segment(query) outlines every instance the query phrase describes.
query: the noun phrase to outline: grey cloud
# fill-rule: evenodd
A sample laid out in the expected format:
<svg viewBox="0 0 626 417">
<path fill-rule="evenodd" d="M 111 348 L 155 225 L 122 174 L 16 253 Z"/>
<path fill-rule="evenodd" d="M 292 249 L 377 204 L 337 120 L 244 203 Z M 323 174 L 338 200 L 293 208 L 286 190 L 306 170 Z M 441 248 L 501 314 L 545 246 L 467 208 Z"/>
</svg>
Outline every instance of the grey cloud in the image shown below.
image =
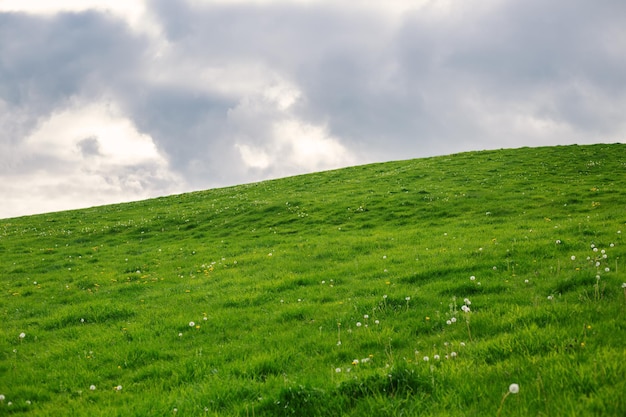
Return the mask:
<svg viewBox="0 0 626 417">
<path fill-rule="evenodd" d="M 207 162 L 209 167 L 213 165 L 211 161 L 221 158 L 215 149 L 219 147 L 218 141 L 223 137 L 228 109 L 234 105 L 234 101 L 220 96 L 195 93 L 191 91 L 181 91 L 171 88 L 151 86 L 137 99 L 133 93 L 123 96 L 127 107 L 137 126 L 141 131 L 150 134 L 161 150 L 165 152 L 169 161 L 176 170 L 186 175 L 191 183 L 202 182 L 196 176 L 201 174 L 193 171 L 193 161 L 200 158 Z M 205 167 L 201 173 L 206 175 L 209 170 Z M 122 95 L 127 93 L 117 93 Z"/>
<path fill-rule="evenodd" d="M 35 125 L 42 117 L 46 117 L 54 110 L 76 96 L 88 97 L 97 99 L 103 96 L 112 85 L 124 82 L 124 76 L 140 70 L 142 53 L 146 45 L 145 40 L 133 34 L 123 22 L 101 13 L 93 12 L 65 13 L 49 17 L 42 17 L 19 13 L 0 13 L 0 93 L 0 98 L 13 112 L 22 112 L 24 125 L 18 132 L 22 136 Z"/>
<path fill-rule="evenodd" d="M 333 65 L 328 77 L 307 77 L 315 82 L 307 93 L 327 92 L 315 105 L 312 111 L 325 112 L 337 132 L 346 132 L 346 126 L 360 137 L 383 137 L 416 153 L 424 146 L 438 147 L 442 144 L 458 144 L 468 141 L 478 145 L 495 139 L 492 132 L 484 130 L 480 121 L 506 112 L 543 118 L 568 125 L 591 137 L 600 134 L 619 136 L 625 128 L 615 107 L 625 103 L 624 90 L 626 78 L 625 55 L 614 53 L 626 38 L 622 20 L 624 5 L 613 2 L 532 2 L 501 2 L 495 9 L 484 12 L 468 8 L 459 17 L 442 20 L 433 19 L 425 9 L 409 15 L 389 43 L 388 54 L 382 56 L 381 62 L 396 63 L 393 82 L 397 89 L 380 91 L 370 88 L 381 76 L 380 67 L 375 64 L 362 68 L 363 74 Z M 345 92 L 349 92 L 348 106 L 344 106 Z M 323 89 L 325 81 L 334 88 Z M 344 55 L 343 60 L 358 61 Z M 395 132 L 391 124 L 401 126 Z M 343 73 L 342 79 L 335 78 Z"/>
<path fill-rule="evenodd" d="M 278 4 L 257 5 L 229 4 L 204 5 L 198 4 L 191 6 L 183 0 L 159 0 L 151 2 L 155 14 L 170 41 L 175 43 L 177 48 L 185 54 L 193 53 L 198 62 L 251 61 L 262 62 L 281 70 L 294 71 L 310 62 L 314 62 L 324 55 L 349 48 L 358 49 L 363 53 L 367 53 L 367 48 L 377 41 L 377 33 L 386 24 L 372 15 L 355 8 L 350 13 L 326 6 Z"/>
<path fill-rule="evenodd" d="M 138 66 L 141 53 L 145 47 L 145 42 L 132 33 L 124 23 L 106 15 L 95 12 L 65 13 L 50 17 L 38 17 L 17 13 L 0 13 L 0 24 L 2 71 L 2 97 L 10 103 L 18 104 L 23 103 L 32 98 L 64 98 L 90 89 L 89 83 L 104 84 L 119 78 L 129 68 Z"/>
<path fill-rule="evenodd" d="M 86 157 L 93 156 L 100 156 L 100 145 L 97 136 L 91 136 L 81 140 L 77 143 L 77 147 L 78 147 L 82 155 Z"/>
</svg>

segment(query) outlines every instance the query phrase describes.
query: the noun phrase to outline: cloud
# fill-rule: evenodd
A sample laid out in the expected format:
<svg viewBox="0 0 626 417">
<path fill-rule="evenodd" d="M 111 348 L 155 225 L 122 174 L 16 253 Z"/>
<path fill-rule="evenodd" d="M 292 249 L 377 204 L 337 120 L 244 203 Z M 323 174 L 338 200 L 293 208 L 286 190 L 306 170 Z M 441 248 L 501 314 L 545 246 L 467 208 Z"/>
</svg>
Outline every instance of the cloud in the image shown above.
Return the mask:
<svg viewBox="0 0 626 417">
<path fill-rule="evenodd" d="M 626 125 L 622 112 L 626 105 L 626 33 L 621 16 L 626 15 L 626 3 L 617 0 L 583 1 L 480 1 L 461 4 L 449 1 L 348 2 L 324 0 L 281 1 L 163 0 L 129 2 L 61 2 L 62 8 L 38 10 L 42 2 L 3 2 L 0 7 L 0 170 L 2 195 L 11 196 L 12 214 L 28 213 L 20 201 L 36 201 L 45 210 L 73 204 L 90 204 L 241 183 L 361 163 L 504 147 L 624 141 Z M 32 190 L 53 190 L 55 183 L 59 188 L 44 201 L 34 200 Z"/>
<path fill-rule="evenodd" d="M 367 144 L 377 151 L 390 146 L 397 151 L 401 149 L 411 154 L 435 154 L 462 148 L 505 147 L 536 143 L 553 144 L 563 142 L 596 140 L 601 137 L 608 141 L 623 140 L 624 125 L 616 111 L 624 102 L 624 57 L 606 50 L 607 38 L 615 37 L 618 44 L 626 37 L 619 20 L 607 15 L 611 9 L 571 2 L 546 5 L 543 1 L 486 3 L 484 7 L 467 4 L 445 14 L 427 7 L 405 15 L 382 47 L 346 49 L 325 55 L 298 80 L 310 102 L 307 110 L 313 118 L 327 120 L 331 131 L 344 139 Z M 565 131 L 571 136 L 559 136 Z"/>
<path fill-rule="evenodd" d="M 140 73 L 142 65 L 140 58 L 147 45 L 146 40 L 132 32 L 123 22 L 108 15 L 91 11 L 82 13 L 65 13 L 52 16 L 36 16 L 20 13 L 0 13 L 0 58 L 3 64 L 0 68 L 0 102 L 7 112 L 20 115 L 17 119 L 3 121 L 11 124 L 8 140 L 14 141 L 24 138 L 24 132 L 34 128 L 37 122 L 59 108 L 65 106 L 75 97 L 98 101 L 113 87 L 123 88 L 128 76 Z"/>
<path fill-rule="evenodd" d="M 57 210 L 88 206 L 109 201 L 126 201 L 153 196 L 167 190 L 171 193 L 176 192 L 182 181 L 169 168 L 167 161 L 158 151 L 151 138 L 138 132 L 132 122 L 123 116 L 109 103 L 93 103 L 84 105 L 78 104 L 55 113 L 38 127 L 22 142 L 13 148 L 10 156 L 14 162 L 11 170 L 2 174 L 7 180 L 0 185 L 0 192 L 9 202 L 24 194 L 29 195 L 28 202 L 13 208 L 18 214 L 20 209 L 35 213 L 39 204 Z"/>
<path fill-rule="evenodd" d="M 77 146 L 80 150 L 82 157 L 97 156 L 101 156 L 100 149 L 100 145 L 97 136 L 89 136 L 77 142 Z"/>
<path fill-rule="evenodd" d="M 228 135 L 235 139 L 235 145 L 245 166 L 253 170 L 257 176 L 281 174 L 285 175 L 302 170 L 312 172 L 349 164 L 354 158 L 338 139 L 330 136 L 325 126 L 314 125 L 299 119 L 291 110 L 301 96 L 300 91 L 288 84 L 277 84 L 269 87 L 257 96 L 246 96 L 235 108 L 230 110 L 228 116 L 230 130 Z"/>
</svg>

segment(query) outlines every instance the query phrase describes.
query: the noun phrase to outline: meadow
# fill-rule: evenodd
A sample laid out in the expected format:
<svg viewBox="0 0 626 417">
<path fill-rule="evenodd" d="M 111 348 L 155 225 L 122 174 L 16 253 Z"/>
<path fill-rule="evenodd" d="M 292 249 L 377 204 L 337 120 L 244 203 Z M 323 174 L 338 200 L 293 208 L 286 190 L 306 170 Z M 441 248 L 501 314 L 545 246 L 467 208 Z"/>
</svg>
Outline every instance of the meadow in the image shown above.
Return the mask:
<svg viewBox="0 0 626 417">
<path fill-rule="evenodd" d="M 626 416 L 626 200 L 626 144 L 610 144 L 483 151 L 362 166 L 124 204 L 0 220 L 0 415 L 85 416 Z"/>
</svg>

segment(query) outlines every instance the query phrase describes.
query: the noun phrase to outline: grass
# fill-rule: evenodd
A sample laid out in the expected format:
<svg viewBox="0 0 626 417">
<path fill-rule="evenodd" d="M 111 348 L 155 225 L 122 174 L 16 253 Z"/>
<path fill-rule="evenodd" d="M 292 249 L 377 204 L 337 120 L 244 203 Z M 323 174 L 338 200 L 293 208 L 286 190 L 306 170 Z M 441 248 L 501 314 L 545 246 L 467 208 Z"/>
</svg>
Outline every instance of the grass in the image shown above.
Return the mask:
<svg viewBox="0 0 626 417">
<path fill-rule="evenodd" d="M 363 166 L 126 204 L 0 220 L 0 415 L 151 416 L 363 416 L 626 416 L 626 328 L 625 249 L 622 231 L 626 234 L 626 145 L 616 144 L 488 151 Z M 507 394 L 510 384 L 519 384 L 519 393 Z"/>
</svg>

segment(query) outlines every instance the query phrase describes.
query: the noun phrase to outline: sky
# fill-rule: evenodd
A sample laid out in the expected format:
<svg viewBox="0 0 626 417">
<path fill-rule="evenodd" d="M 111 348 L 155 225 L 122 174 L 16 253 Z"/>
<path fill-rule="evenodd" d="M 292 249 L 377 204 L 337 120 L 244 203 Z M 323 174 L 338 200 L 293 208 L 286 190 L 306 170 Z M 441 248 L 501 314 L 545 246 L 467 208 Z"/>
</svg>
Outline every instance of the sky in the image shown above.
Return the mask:
<svg viewBox="0 0 626 417">
<path fill-rule="evenodd" d="M 361 164 L 435 156 L 475 150 L 559 145 L 626 142 L 626 2 L 622 0 L 378 0 L 0 0 L 0 218 L 88 207 L 246 183 Z"/>
</svg>

